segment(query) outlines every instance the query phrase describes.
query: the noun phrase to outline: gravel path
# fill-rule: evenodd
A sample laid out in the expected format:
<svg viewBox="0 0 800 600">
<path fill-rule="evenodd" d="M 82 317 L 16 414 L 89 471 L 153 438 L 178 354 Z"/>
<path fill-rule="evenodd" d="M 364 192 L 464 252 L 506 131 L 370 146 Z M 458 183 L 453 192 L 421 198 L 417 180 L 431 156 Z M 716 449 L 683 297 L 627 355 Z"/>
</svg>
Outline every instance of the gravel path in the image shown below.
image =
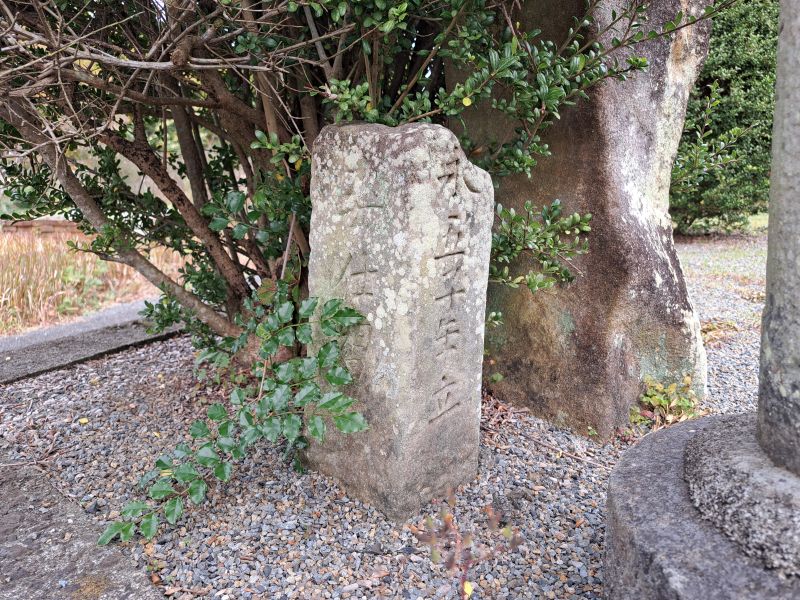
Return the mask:
<svg viewBox="0 0 800 600">
<path fill-rule="evenodd" d="M 757 401 L 760 336 L 760 320 L 764 305 L 767 243 L 764 235 L 721 238 L 700 238 L 680 241 L 677 246 L 692 297 L 701 320 L 709 364 L 708 376 L 709 390 L 706 405 L 714 413 L 735 413 L 755 411 Z"/>
<path fill-rule="evenodd" d="M 347 497 L 332 481 L 315 473 L 297 475 L 281 460 L 279 448 L 262 447 L 237 467 L 232 480 L 209 491 L 211 501 L 190 511 L 177 527 L 160 534 L 152 544 L 139 540 L 122 546 L 171 598 L 245 599 L 384 598 L 417 599 L 456 598 L 456 581 L 440 566 L 430 564 L 428 547 L 417 542 L 408 528 L 389 523 L 375 510 Z M 187 437 L 188 425 L 221 397 L 217 390 L 199 386 L 192 375 L 193 355 L 188 339 L 180 337 L 0 387 L 0 445 L 16 459 L 39 460 L 61 493 L 78 501 L 101 527 L 129 500 L 136 498 L 135 482 L 160 454 Z M 472 598 L 600 598 L 602 593 L 601 572 L 605 492 L 608 473 L 626 446 L 621 442 L 602 445 L 487 400 L 479 477 L 456 493 L 455 519 L 463 530 L 486 531 L 485 507 L 494 503 L 520 531 L 526 543 L 517 551 L 482 563 L 468 578 L 477 585 Z M 757 359 L 757 317 L 761 306 L 744 295 L 761 291 L 764 250 L 763 240 L 687 243 L 679 247 L 704 323 L 732 322 L 708 331 L 720 332 L 710 351 L 710 407 L 730 413 L 753 408 Z M 429 505 L 427 513 L 435 515 L 439 508 Z M 721 394 L 722 385 L 734 392 Z M 707 259 L 720 254 L 722 262 Z"/>
</svg>

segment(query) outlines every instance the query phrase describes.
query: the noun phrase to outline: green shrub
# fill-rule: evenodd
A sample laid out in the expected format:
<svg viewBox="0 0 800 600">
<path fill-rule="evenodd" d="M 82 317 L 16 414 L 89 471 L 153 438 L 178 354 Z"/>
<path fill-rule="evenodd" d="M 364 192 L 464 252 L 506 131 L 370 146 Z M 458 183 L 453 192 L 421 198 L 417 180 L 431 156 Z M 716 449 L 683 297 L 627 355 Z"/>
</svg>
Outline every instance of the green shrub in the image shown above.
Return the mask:
<svg viewBox="0 0 800 600">
<path fill-rule="evenodd" d="M 710 51 L 689 103 L 686 126 L 678 156 L 684 155 L 697 140 L 696 133 L 702 126 L 713 83 L 718 81 L 720 89 L 719 102 L 711 113 L 709 125 L 712 134 L 710 141 L 737 128 L 749 128 L 737 143 L 738 167 L 730 169 L 711 169 L 695 187 L 671 190 L 671 214 L 680 232 L 719 227 L 726 229 L 746 225 L 748 215 L 765 211 L 768 202 L 772 119 L 773 115 L 779 2 L 775 0 L 756 0 L 751 2 L 738 2 L 714 18 Z"/>
</svg>

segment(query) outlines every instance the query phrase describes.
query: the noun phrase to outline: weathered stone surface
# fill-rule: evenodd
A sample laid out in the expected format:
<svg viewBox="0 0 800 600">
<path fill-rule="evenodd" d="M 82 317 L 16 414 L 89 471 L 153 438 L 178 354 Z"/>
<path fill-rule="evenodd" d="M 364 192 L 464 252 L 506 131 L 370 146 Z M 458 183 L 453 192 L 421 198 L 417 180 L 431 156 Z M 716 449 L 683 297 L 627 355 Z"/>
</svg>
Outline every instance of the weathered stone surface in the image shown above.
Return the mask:
<svg viewBox="0 0 800 600">
<path fill-rule="evenodd" d="M 776 570 L 765 570 L 761 561 L 747 556 L 716 527 L 702 518 L 691 502 L 684 476 L 684 454 L 687 442 L 697 433 L 715 425 L 720 417 L 710 417 L 674 426 L 647 436 L 624 454 L 610 477 L 607 505 L 606 546 L 603 573 L 605 595 L 608 600 L 786 600 L 800 598 L 800 578 L 783 578 Z"/>
<path fill-rule="evenodd" d="M 65 499 L 47 482 L 46 476 L 30 466 L 0 466 L 0 599 L 7 600 L 120 600 L 124 599 L 155 600 L 164 596 L 150 583 L 143 571 L 139 571 L 132 560 L 115 547 L 98 547 L 96 542 L 102 530 L 92 523 L 80 507 Z M 0 450 L 0 462 L 9 463 L 8 453 Z"/>
<path fill-rule="evenodd" d="M 721 417 L 696 434 L 688 443 L 685 458 L 685 478 L 689 488 L 690 498 L 701 514 L 740 546 L 746 554 L 762 559 L 765 565 L 787 575 L 800 575 L 800 478 L 773 463 L 760 447 L 756 438 L 756 419 L 754 414 Z"/>
<path fill-rule="evenodd" d="M 640 395 L 644 375 L 666 382 L 691 374 L 697 393 L 705 393 L 706 365 L 699 327 L 673 244 L 671 223 L 667 213 L 670 172 L 681 133 L 688 94 L 707 49 L 708 24 L 683 29 L 673 38 L 643 43 L 637 50 L 650 59 L 650 69 L 626 82 L 610 81 L 591 91 L 591 101 L 563 110 L 562 117 L 544 136 L 554 155 L 540 160 L 530 180 L 523 175 L 502 180 L 496 197 L 501 204 L 519 209 L 529 200 L 541 206 L 559 198 L 568 212 L 593 213 L 590 253 L 575 262 L 578 280 L 567 288 L 536 294 L 489 285 L 489 309 L 503 312 L 506 326 L 487 331 L 487 347 L 496 364 L 487 373 L 498 371 L 506 377 L 490 386 L 501 398 L 530 407 L 537 414 L 585 432 L 590 425 L 605 437 L 628 422 L 629 408 Z M 575 15 L 583 14 L 584 0 L 523 3 L 521 20 L 527 28 L 542 28 L 544 38 L 562 40 Z M 471 137 L 481 140 L 502 140 L 511 126 L 501 116 L 477 111 L 466 117 Z M 664 22 L 680 10 L 699 12 L 705 3 L 685 0 L 667 0 L 648 4 L 649 24 Z M 629 5 L 625 0 L 604 3 L 599 25 L 608 21 L 611 9 Z"/>
<path fill-rule="evenodd" d="M 494 193 L 489 175 L 468 163 L 454 135 L 442 126 L 408 125 L 393 129 L 379 125 L 353 125 L 325 128 L 315 143 L 313 157 L 311 247 L 309 282 L 311 296 L 343 298 L 366 315 L 368 322 L 348 338 L 343 355 L 356 379 L 351 394 L 360 400 L 370 431 L 350 436 L 330 434 L 323 446 L 313 445 L 308 454 L 312 466 L 340 480 L 348 491 L 374 505 L 392 519 L 401 520 L 413 514 L 425 502 L 473 478 L 477 470 L 483 330 Z"/>
<path fill-rule="evenodd" d="M 800 163 L 797 158 L 800 153 L 800 82 L 796 76 L 800 67 L 800 7 L 797 2 L 782 1 L 780 14 L 781 24 L 778 53 L 776 106 L 773 136 L 767 271 L 767 292 L 762 324 L 761 362 L 758 413 L 758 435 L 760 443 L 772 460 L 800 475 Z"/>
</svg>

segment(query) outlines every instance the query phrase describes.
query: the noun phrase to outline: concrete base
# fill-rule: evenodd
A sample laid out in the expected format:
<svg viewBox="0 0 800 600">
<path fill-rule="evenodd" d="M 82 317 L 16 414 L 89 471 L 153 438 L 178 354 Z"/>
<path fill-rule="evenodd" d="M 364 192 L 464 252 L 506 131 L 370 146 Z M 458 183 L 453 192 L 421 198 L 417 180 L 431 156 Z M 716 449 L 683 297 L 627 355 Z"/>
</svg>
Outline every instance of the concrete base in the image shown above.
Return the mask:
<svg viewBox="0 0 800 600">
<path fill-rule="evenodd" d="M 689 441 L 685 455 L 685 478 L 689 487 L 690 498 L 701 514 L 741 547 L 746 554 L 761 559 L 766 567 L 776 569 L 786 576 L 800 575 L 800 478 L 785 469 L 775 465 L 756 440 L 756 414 L 745 414 L 721 417 Z"/>
<path fill-rule="evenodd" d="M 610 477 L 607 506 L 606 551 L 603 576 L 606 598 L 610 600 L 789 600 L 800 598 L 800 578 L 784 578 L 776 572 L 765 569 L 761 561 L 747 556 L 715 526 L 703 519 L 692 503 L 684 476 L 684 456 L 687 444 L 696 434 L 719 422 L 720 417 L 709 417 L 676 426 L 651 434 L 625 453 Z"/>
</svg>

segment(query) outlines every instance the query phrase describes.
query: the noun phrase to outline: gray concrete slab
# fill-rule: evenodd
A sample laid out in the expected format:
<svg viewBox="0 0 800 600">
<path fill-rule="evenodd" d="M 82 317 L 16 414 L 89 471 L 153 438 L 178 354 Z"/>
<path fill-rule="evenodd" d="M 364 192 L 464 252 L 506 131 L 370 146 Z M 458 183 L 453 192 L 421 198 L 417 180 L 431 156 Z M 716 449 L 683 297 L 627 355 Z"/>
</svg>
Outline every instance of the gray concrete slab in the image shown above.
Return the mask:
<svg viewBox="0 0 800 600">
<path fill-rule="evenodd" d="M 140 344 L 166 338 L 176 334 L 180 329 L 175 328 L 163 333 L 154 335 L 146 333 L 147 324 L 139 314 L 144 307 L 143 300 L 117 305 L 67 324 L 40 329 L 14 336 L 0 337 L 0 384 L 9 382 L 63 367 Z"/>
<path fill-rule="evenodd" d="M 8 453 L 0 450 L 0 508 L 0 600 L 156 600 L 164 597 L 131 559 L 114 546 L 99 547 L 96 542 L 102 530 L 89 519 L 79 506 L 60 495 L 48 482 L 45 475 L 31 466 L 7 466 L 10 462 Z"/>
</svg>

